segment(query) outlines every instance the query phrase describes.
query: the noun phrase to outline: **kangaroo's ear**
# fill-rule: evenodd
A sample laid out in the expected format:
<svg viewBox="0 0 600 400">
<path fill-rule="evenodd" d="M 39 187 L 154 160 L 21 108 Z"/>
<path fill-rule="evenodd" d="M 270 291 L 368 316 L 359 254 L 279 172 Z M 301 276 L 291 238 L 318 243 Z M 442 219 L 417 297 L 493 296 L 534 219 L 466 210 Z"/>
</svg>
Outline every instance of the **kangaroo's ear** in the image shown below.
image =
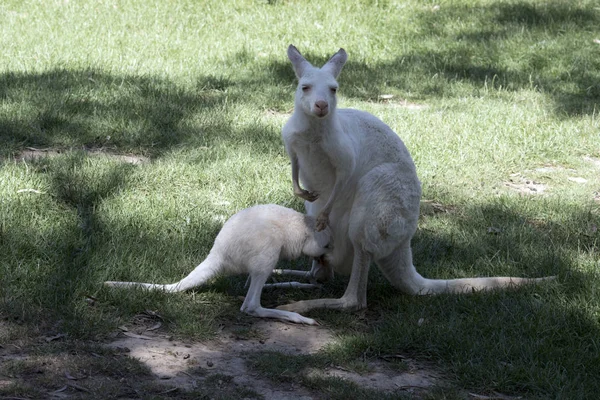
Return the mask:
<svg viewBox="0 0 600 400">
<path fill-rule="evenodd" d="M 298 79 L 300 79 L 308 67 L 313 66 L 305 59 L 294 45 L 289 45 L 287 52 L 288 57 L 292 64 L 295 73 Z"/>
<path fill-rule="evenodd" d="M 347 54 L 343 48 L 340 48 L 338 52 L 332 56 L 329 60 L 321 69 L 329 72 L 337 79 L 341 71 L 347 60 Z"/>
</svg>

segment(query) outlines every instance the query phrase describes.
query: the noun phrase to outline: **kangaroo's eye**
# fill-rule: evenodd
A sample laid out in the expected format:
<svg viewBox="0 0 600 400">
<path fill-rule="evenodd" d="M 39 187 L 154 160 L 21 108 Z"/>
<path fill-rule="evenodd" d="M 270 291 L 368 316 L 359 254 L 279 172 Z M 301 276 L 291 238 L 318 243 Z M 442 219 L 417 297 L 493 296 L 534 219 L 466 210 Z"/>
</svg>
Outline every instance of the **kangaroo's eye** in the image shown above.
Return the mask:
<svg viewBox="0 0 600 400">
<path fill-rule="evenodd" d="M 301 87 L 303 92 L 308 92 L 311 88 L 311 86 L 309 85 L 302 85 L 302 87 Z"/>
<path fill-rule="evenodd" d="M 337 87 L 331 87 L 330 89 L 333 94 L 335 94 L 337 91 Z"/>
</svg>

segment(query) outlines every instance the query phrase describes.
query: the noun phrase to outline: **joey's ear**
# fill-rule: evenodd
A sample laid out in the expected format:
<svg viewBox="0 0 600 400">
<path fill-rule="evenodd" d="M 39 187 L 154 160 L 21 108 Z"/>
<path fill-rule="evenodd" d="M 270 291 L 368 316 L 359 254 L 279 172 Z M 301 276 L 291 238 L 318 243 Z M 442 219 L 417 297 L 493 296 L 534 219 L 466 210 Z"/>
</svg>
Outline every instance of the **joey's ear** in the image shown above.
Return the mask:
<svg viewBox="0 0 600 400">
<path fill-rule="evenodd" d="M 341 49 L 329 59 L 329 61 L 320 69 L 328 71 L 337 79 L 343 67 L 347 60 L 347 54 L 343 48 L 339 48 Z"/>
<path fill-rule="evenodd" d="M 288 57 L 291 62 L 293 66 L 294 71 L 297 77 L 297 78 L 301 78 L 304 73 L 308 67 L 311 67 L 311 64 L 302 56 L 298 50 L 293 44 L 288 47 L 287 53 Z"/>
</svg>

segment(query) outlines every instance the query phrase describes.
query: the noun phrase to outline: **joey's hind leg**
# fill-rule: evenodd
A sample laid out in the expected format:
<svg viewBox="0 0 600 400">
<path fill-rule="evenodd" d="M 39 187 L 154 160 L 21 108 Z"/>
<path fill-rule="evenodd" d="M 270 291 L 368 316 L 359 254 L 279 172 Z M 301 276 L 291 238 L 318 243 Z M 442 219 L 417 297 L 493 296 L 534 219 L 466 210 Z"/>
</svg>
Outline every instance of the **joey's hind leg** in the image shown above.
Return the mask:
<svg viewBox="0 0 600 400">
<path fill-rule="evenodd" d="M 273 269 L 273 275 L 288 275 L 307 279 L 311 281 L 312 287 L 320 287 L 319 283 L 324 282 L 332 281 L 334 277 L 334 270 L 330 263 L 323 256 L 316 258 L 311 258 L 312 262 L 311 271 L 284 269 Z M 310 288 L 305 284 L 300 284 L 297 288 Z M 264 287 L 269 287 L 272 285 L 268 284 Z"/>
<path fill-rule="evenodd" d="M 295 281 L 289 281 L 285 282 L 278 282 L 266 284 L 262 288 L 278 288 L 299 289 L 311 289 L 320 288 L 323 286 L 319 284 L 307 283 L 303 283 Z"/>
<path fill-rule="evenodd" d="M 316 321 L 312 319 L 304 317 L 298 313 L 287 311 L 265 308 L 261 307 L 260 299 L 263 287 L 266 281 L 270 275 L 270 271 L 266 272 L 260 272 L 252 273 L 250 277 L 251 279 L 250 286 L 245 299 L 241 308 L 241 311 L 253 316 L 265 318 L 272 318 L 297 323 L 312 325 L 319 325 Z"/>
<path fill-rule="evenodd" d="M 323 285 L 316 283 L 303 283 L 295 281 L 278 282 L 277 281 L 273 283 L 265 283 L 262 288 L 281 288 L 304 289 L 310 289 L 319 288 Z M 286 275 L 297 276 L 306 278 L 310 278 L 310 271 L 291 270 L 285 269 L 273 269 L 273 275 L 277 275 L 281 276 Z M 249 275 L 248 278 L 243 288 L 248 288 L 250 284 L 251 278 Z"/>
</svg>

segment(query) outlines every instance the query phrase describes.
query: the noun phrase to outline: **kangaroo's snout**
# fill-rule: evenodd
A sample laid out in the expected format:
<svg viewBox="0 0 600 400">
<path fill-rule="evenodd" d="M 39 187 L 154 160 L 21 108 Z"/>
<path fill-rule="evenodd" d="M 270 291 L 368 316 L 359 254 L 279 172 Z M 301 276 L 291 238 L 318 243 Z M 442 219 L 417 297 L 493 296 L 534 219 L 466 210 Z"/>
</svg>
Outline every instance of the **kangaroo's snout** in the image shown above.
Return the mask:
<svg viewBox="0 0 600 400">
<path fill-rule="evenodd" d="M 319 117 L 323 117 L 327 115 L 329 111 L 329 106 L 327 102 L 323 100 L 321 100 L 314 103 L 314 110 L 315 114 Z"/>
</svg>

